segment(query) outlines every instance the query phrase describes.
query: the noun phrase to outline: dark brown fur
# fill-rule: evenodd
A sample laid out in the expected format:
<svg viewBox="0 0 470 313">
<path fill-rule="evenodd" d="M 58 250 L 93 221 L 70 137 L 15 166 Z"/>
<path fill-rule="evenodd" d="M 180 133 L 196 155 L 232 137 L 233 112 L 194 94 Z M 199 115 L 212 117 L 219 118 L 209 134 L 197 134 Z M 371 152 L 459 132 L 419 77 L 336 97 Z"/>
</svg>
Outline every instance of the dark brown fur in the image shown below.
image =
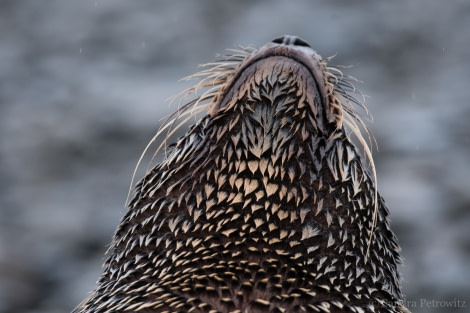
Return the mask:
<svg viewBox="0 0 470 313">
<path fill-rule="evenodd" d="M 96 289 L 74 312 L 301 312 L 407 312 L 403 306 L 398 273 L 399 247 L 389 225 L 387 208 L 376 190 L 375 170 L 369 149 L 360 131 L 362 121 L 355 112 L 354 103 L 359 104 L 348 91 L 354 90 L 350 81 L 337 70 L 329 67 L 306 43 L 296 37 L 284 36 L 258 50 L 247 49 L 212 64 L 200 75 L 204 77 L 196 88 L 211 87 L 205 94 L 187 105 L 175 118 L 179 119 L 199 106 L 208 113 L 170 148 L 170 152 L 163 162 L 150 171 L 138 184 L 128 212 L 117 229 L 104 270 Z M 368 174 L 366 162 L 348 137 L 352 132 L 358 137 L 372 170 L 372 175 Z"/>
</svg>

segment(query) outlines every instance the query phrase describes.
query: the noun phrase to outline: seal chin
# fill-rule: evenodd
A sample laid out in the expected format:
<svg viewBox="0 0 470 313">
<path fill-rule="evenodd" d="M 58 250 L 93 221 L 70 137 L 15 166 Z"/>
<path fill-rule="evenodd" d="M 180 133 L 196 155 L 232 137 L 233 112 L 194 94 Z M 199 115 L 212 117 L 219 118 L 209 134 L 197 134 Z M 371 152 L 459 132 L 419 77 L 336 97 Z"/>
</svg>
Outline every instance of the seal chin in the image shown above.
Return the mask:
<svg viewBox="0 0 470 313">
<path fill-rule="evenodd" d="M 318 54 L 303 41 L 296 37 L 284 36 L 267 44 L 247 57 L 236 69 L 232 78 L 221 91 L 221 96 L 216 103 L 211 105 L 210 115 L 215 115 L 222 112 L 227 112 L 247 103 L 268 102 L 279 105 L 293 105 L 299 107 L 308 106 L 314 119 L 311 119 L 316 129 L 326 131 L 327 125 L 335 121 L 335 117 L 331 115 L 328 106 L 327 88 L 325 83 L 326 79 L 324 73 L 327 72 L 325 63 Z M 285 97 L 291 93 L 292 99 Z M 290 40 L 278 40 L 282 38 L 287 38 Z"/>
<path fill-rule="evenodd" d="M 327 71 L 324 63 L 320 55 L 319 55 L 312 49 L 309 46 L 306 42 L 297 37 L 291 36 L 284 36 L 280 38 L 287 38 L 290 40 L 285 40 L 281 43 L 276 39 L 262 47 L 258 52 L 252 56 L 253 62 L 254 62 L 258 59 L 274 56 L 282 56 L 293 60 L 303 65 L 308 70 L 315 80 L 318 90 L 320 93 L 322 101 L 326 102 L 327 96 L 326 88 L 324 83 L 325 81 L 324 73 Z M 249 63 L 250 59 L 246 61 Z"/>
</svg>

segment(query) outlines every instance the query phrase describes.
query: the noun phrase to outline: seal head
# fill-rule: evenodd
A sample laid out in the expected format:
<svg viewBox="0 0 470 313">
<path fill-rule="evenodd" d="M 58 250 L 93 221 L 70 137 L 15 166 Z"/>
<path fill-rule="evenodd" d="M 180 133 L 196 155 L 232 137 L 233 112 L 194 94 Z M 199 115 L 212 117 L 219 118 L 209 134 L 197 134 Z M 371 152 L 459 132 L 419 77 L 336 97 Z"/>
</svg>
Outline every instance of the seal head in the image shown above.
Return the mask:
<svg viewBox="0 0 470 313">
<path fill-rule="evenodd" d="M 103 273 L 94 292 L 74 312 L 329 312 L 404 312 L 397 265 L 400 260 L 398 244 L 390 228 L 387 209 L 376 188 L 375 170 L 369 175 L 367 163 L 349 138 L 351 133 L 356 134 L 369 162 L 373 165 L 369 149 L 361 134 L 362 121 L 354 109 L 359 102 L 349 92 L 355 90 L 350 79 L 331 67 L 302 40 L 292 36 L 283 36 L 259 49 L 243 49 L 212 63 L 196 76 L 202 80 L 188 92 L 207 88 L 206 92 L 183 107 L 166 125 L 205 110 L 204 117 L 170 148 L 166 158 L 149 172 L 138 184 L 129 209 L 115 233 Z"/>
</svg>

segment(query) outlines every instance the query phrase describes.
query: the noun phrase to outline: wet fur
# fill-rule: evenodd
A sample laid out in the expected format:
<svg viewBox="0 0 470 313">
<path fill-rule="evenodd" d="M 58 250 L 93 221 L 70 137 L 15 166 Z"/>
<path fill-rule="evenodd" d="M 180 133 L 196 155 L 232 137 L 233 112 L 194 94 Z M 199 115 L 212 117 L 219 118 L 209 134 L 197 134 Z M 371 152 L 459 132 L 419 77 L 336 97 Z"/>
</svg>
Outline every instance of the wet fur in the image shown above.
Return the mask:
<svg viewBox="0 0 470 313">
<path fill-rule="evenodd" d="M 370 135 L 356 108 L 367 109 L 355 97 L 354 80 L 315 55 L 312 61 L 318 77 L 312 77 L 307 69 L 296 60 L 282 56 L 251 59 L 262 52 L 252 48 L 242 48 L 205 65 L 203 70 L 189 78 L 199 79 L 199 83 L 182 93 L 181 100 L 202 92 L 169 117 L 147 148 L 161 135 L 168 138 L 187 121 L 200 113 L 206 113 L 185 135 L 168 148 L 164 161 L 150 170 L 137 186 L 128 211 L 115 234 L 98 288 L 75 312 L 113 312 L 130 311 L 153 312 L 175 311 L 188 312 L 403 312 L 397 265 L 400 261 L 398 244 L 389 227 L 388 211 L 377 191 L 376 175 L 370 147 Z M 351 133 L 357 138 L 368 161 L 368 166 L 350 140 Z M 159 148 L 167 146 L 165 138 Z"/>
</svg>

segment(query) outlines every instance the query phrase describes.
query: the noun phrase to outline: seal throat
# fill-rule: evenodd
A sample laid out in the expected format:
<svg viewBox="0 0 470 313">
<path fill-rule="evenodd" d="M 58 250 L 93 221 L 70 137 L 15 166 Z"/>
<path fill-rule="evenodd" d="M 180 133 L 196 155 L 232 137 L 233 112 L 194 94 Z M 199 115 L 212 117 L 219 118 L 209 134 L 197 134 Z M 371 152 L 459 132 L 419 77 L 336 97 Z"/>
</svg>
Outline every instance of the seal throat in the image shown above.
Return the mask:
<svg viewBox="0 0 470 313">
<path fill-rule="evenodd" d="M 368 162 L 370 174 L 374 183 L 374 208 L 373 227 L 370 233 L 366 257 L 369 257 L 369 248 L 377 221 L 378 201 L 376 170 L 372 155 L 372 145 L 377 145 L 375 140 L 357 109 L 361 109 L 367 118 L 373 119 L 364 104 L 365 97 L 353 84 L 359 81 L 351 76 L 346 75 L 341 71 L 347 66 L 330 66 L 329 63 L 334 56 L 323 59 L 309 48 L 289 49 L 283 46 L 279 47 L 268 44 L 262 48 L 242 47 L 227 50 L 229 54 L 219 55 L 219 60 L 201 65 L 202 70 L 182 80 L 200 80 L 195 85 L 174 96 L 172 102 L 179 100 L 179 109 L 166 118 L 156 134 L 147 145 L 138 161 L 133 174 L 128 196 L 129 200 L 137 171 L 146 153 L 160 137 L 164 137 L 154 153 L 152 159 L 163 149 L 167 158 L 168 154 L 167 144 L 174 134 L 189 121 L 206 114 L 216 119 L 224 113 L 235 110 L 240 103 L 245 105 L 237 108 L 241 111 L 254 109 L 250 107 L 256 99 L 271 102 L 286 91 L 283 87 L 288 89 L 297 88 L 295 97 L 304 97 L 296 102 L 300 105 L 308 104 L 310 108 L 310 124 L 316 130 L 331 138 L 337 137 L 339 133 L 346 133 L 347 137 L 354 137 L 359 143 Z M 245 103 L 239 101 L 244 96 L 249 101 Z M 285 110 L 289 102 L 284 96 Z M 152 167 L 152 160 L 147 167 L 147 172 Z M 288 120 L 283 118 L 280 123 L 284 123 Z"/>
<path fill-rule="evenodd" d="M 398 265 L 401 260 L 397 241 L 390 227 L 388 210 L 377 192 L 376 174 L 370 147 L 373 140 L 357 109 L 362 109 L 368 114 L 354 86 L 355 79 L 342 74 L 341 68 L 327 65 L 331 58 L 323 59 L 298 37 L 283 36 L 258 49 L 242 48 L 203 66 L 202 70 L 186 79 L 200 79 L 196 84 L 179 95 L 180 108 L 166 119 L 156 135 L 147 146 L 137 165 L 159 136 L 165 137 L 155 153 L 164 148 L 164 160 L 153 166 L 137 184 L 129 208 L 114 235 L 97 289 L 73 312 L 78 313 L 121 312 L 144 312 L 375 312 L 402 313 L 408 311 L 402 305 Z M 167 143 L 176 131 L 195 117 L 197 121 L 174 143 L 167 147 Z"/>
</svg>

